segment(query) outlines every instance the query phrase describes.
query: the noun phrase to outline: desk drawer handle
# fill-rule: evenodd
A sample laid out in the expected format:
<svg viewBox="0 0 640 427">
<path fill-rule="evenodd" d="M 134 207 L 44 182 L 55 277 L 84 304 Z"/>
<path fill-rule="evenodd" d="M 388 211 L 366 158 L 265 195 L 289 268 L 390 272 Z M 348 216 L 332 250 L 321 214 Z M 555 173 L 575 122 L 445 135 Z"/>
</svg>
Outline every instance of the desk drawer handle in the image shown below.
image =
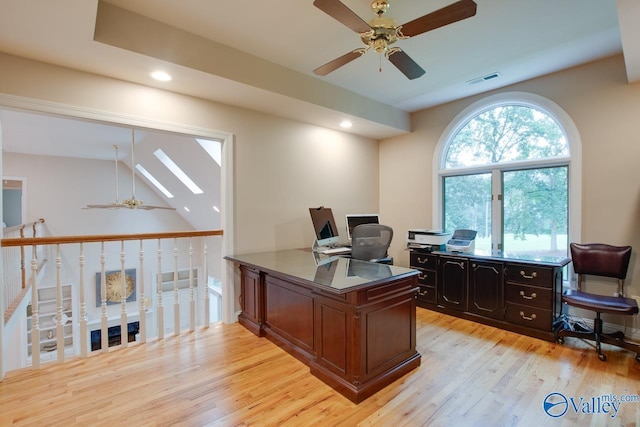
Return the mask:
<svg viewBox="0 0 640 427">
<path fill-rule="evenodd" d="M 522 298 L 529 300 L 532 300 L 536 298 L 537 296 L 537 294 L 535 292 L 530 295 L 532 296 L 527 296 L 524 291 L 520 291 L 519 295 L 523 297 Z"/>
<path fill-rule="evenodd" d="M 520 311 L 520 316 L 525 320 L 531 321 L 535 320 L 537 316 L 536 315 L 535 313 L 528 317 L 525 316 L 523 311 Z"/>
<path fill-rule="evenodd" d="M 428 275 L 426 274 L 419 274 L 418 279 L 420 280 L 424 280 L 428 278 Z"/>
<path fill-rule="evenodd" d="M 419 257 L 417 259 L 418 263 L 423 264 L 427 264 L 429 260 L 428 258 L 424 259 Z"/>
<path fill-rule="evenodd" d="M 526 275 L 525 271 L 521 270 L 520 273 L 520 275 L 524 278 L 529 279 L 533 279 L 537 277 L 537 273 L 535 272 L 534 272 L 530 275 Z"/>
<path fill-rule="evenodd" d="M 418 295 L 423 296 L 427 296 L 428 294 L 428 290 L 426 290 L 423 292 L 422 293 L 419 289 L 418 291 Z"/>
</svg>

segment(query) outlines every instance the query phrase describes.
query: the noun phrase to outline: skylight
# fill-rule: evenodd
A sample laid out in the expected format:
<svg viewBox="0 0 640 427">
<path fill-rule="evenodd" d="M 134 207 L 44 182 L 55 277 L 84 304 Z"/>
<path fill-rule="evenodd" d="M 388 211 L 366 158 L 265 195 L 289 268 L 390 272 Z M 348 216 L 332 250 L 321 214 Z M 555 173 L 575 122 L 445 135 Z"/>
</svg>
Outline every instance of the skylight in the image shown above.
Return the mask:
<svg viewBox="0 0 640 427">
<path fill-rule="evenodd" d="M 136 169 L 144 176 L 160 191 L 168 198 L 173 198 L 174 196 L 151 174 L 140 164 L 136 164 Z"/>
<path fill-rule="evenodd" d="M 193 194 L 202 194 L 203 190 L 199 188 L 175 162 L 167 155 L 161 149 L 157 149 L 154 154 L 179 180 L 192 191 Z"/>
<path fill-rule="evenodd" d="M 196 138 L 196 140 L 201 146 L 220 167 L 221 165 L 221 142 L 219 141 L 200 139 Z"/>
</svg>

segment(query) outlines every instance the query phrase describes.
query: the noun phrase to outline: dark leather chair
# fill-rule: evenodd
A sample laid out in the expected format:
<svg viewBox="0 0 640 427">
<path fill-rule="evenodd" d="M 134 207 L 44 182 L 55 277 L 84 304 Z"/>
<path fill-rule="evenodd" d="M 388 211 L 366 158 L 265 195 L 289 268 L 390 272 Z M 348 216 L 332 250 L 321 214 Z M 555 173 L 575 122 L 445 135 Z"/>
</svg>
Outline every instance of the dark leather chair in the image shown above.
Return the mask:
<svg viewBox="0 0 640 427">
<path fill-rule="evenodd" d="M 585 244 L 571 243 L 570 248 L 574 271 L 578 276 L 578 290 L 571 289 L 564 292 L 561 299 L 562 304 L 596 312 L 596 317 L 594 321 L 593 330 L 566 321 L 560 322 L 556 330 L 556 341 L 564 343 L 564 337 L 576 337 L 595 341 L 596 349 L 599 359 L 605 361 L 607 356 L 601 352 L 601 343 L 606 343 L 636 352 L 636 360 L 640 362 L 640 345 L 625 341 L 624 332 L 603 333 L 601 314 L 606 313 L 618 315 L 636 315 L 639 311 L 637 302 L 633 299 L 624 297 L 624 284 L 632 250 L 631 246 L 615 246 L 599 243 Z M 618 285 L 617 296 L 608 296 L 585 292 L 584 287 L 585 276 L 600 276 L 618 279 Z"/>
<path fill-rule="evenodd" d="M 351 258 L 361 260 L 380 263 L 393 264 L 393 257 L 388 257 L 387 252 L 393 237 L 393 229 L 388 226 L 380 224 L 362 224 L 355 227 L 352 232 L 352 239 Z"/>
</svg>

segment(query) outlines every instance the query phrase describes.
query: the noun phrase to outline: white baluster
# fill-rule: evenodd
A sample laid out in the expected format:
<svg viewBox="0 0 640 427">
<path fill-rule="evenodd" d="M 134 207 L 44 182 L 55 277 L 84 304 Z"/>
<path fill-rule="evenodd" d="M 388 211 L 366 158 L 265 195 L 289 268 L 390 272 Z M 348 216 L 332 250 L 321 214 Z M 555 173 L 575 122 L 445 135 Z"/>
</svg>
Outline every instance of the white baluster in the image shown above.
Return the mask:
<svg viewBox="0 0 640 427">
<path fill-rule="evenodd" d="M 190 331 L 195 331 L 196 314 L 196 310 L 195 297 L 194 293 L 195 291 L 194 287 L 193 268 L 193 255 L 192 238 L 189 238 L 189 279 L 190 301 Z"/>
<path fill-rule="evenodd" d="M 56 328 L 57 363 L 63 363 L 65 356 L 64 333 L 64 326 L 62 322 L 63 304 L 62 286 L 61 279 L 61 268 L 62 264 L 60 252 L 60 246 L 58 243 L 56 246 L 56 299 L 57 309 L 55 318 Z"/>
<path fill-rule="evenodd" d="M 80 277 L 79 286 L 80 312 L 80 349 L 81 357 L 87 357 L 88 353 L 88 341 L 87 318 L 85 295 L 84 272 L 85 259 L 83 249 L 83 243 L 80 243 L 79 270 Z"/>
<path fill-rule="evenodd" d="M 204 327 L 207 328 L 210 326 L 210 309 L 208 273 L 208 268 L 207 251 L 208 249 L 206 241 L 206 237 L 202 240 L 204 241 L 203 254 L 204 274 L 203 272 L 204 286 Z"/>
<path fill-rule="evenodd" d="M 140 242 L 139 257 L 139 270 L 138 279 L 139 297 L 140 303 L 139 326 L 139 337 L 141 343 L 146 343 L 146 305 L 144 287 L 144 260 L 143 241 L 141 238 Z"/>
<path fill-rule="evenodd" d="M 180 334 L 180 318 L 179 301 L 178 278 L 178 256 L 177 237 L 174 240 L 174 268 L 173 272 L 174 286 L 174 332 L 176 335 Z"/>
<path fill-rule="evenodd" d="M 32 277 L 31 275 L 32 287 L 32 329 L 31 333 L 32 355 L 32 368 L 37 370 L 40 366 L 40 336 L 39 313 L 39 306 L 37 284 L 37 275 L 38 265 L 35 244 L 32 248 L 31 269 Z"/>
<path fill-rule="evenodd" d="M 127 278 L 125 268 L 125 262 L 124 239 L 121 243 L 121 251 L 120 255 L 121 267 L 121 321 L 121 347 L 128 347 L 128 336 L 127 313 L 126 307 L 127 291 Z"/>
<path fill-rule="evenodd" d="M 161 264 L 162 256 L 161 241 L 162 240 L 158 239 L 157 262 L 157 300 L 157 332 L 159 340 L 164 338 L 164 311 L 162 293 L 162 262 Z"/>
<path fill-rule="evenodd" d="M 106 289 L 106 270 L 105 272 L 106 254 L 104 248 L 104 242 L 101 242 L 101 281 L 100 285 L 101 299 L 101 307 L 102 311 L 101 318 L 101 351 L 104 353 L 108 352 L 108 319 L 107 312 Z"/>
</svg>

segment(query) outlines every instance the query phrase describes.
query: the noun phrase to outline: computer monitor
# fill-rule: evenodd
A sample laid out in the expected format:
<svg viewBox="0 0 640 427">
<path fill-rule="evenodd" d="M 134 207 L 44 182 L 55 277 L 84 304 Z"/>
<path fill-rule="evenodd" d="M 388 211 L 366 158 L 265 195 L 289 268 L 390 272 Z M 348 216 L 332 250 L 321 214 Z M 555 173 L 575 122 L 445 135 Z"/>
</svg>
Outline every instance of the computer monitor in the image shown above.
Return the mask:
<svg viewBox="0 0 640 427">
<path fill-rule="evenodd" d="M 309 208 L 309 210 L 313 225 L 316 237 L 316 241 L 313 246 L 314 249 L 334 245 L 339 243 L 339 235 L 331 208 L 318 207 L 320 208 Z"/>
<path fill-rule="evenodd" d="M 347 214 L 346 216 L 347 236 L 350 241 L 352 238 L 352 234 L 353 230 L 357 225 L 366 224 L 379 224 L 379 214 Z"/>
</svg>

